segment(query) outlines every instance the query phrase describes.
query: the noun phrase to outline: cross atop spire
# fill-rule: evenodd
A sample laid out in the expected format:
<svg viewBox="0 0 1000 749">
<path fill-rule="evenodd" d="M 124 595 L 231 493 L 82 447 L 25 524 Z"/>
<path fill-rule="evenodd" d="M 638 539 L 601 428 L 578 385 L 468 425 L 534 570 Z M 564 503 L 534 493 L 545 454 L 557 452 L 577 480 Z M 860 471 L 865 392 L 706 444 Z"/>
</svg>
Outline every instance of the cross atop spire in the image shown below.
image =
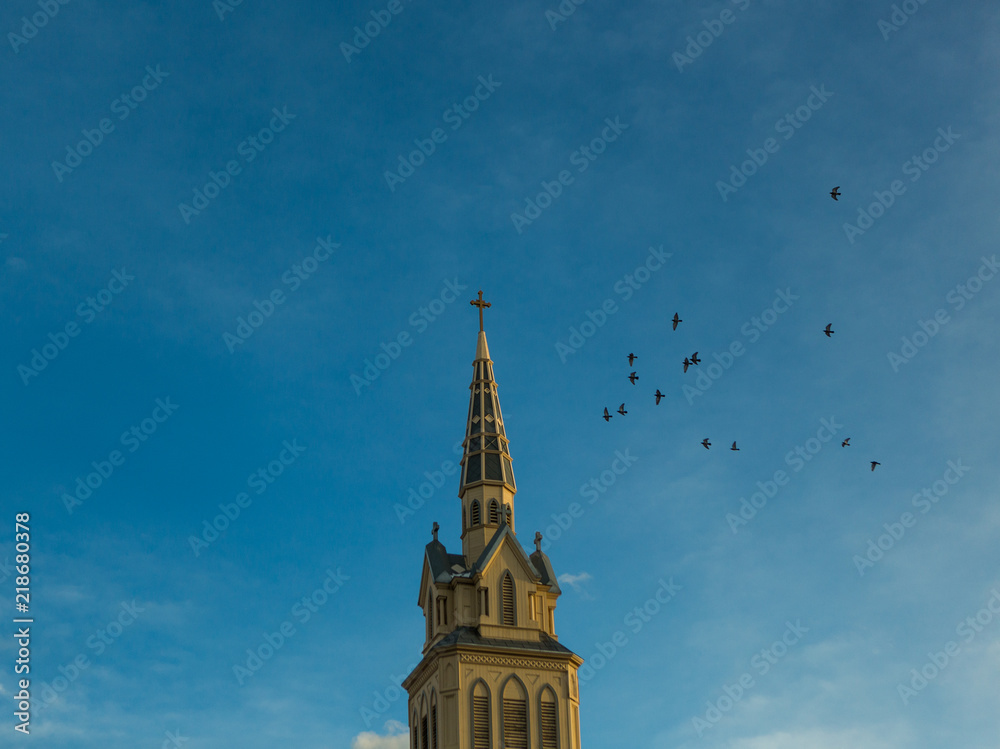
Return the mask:
<svg viewBox="0 0 1000 749">
<path fill-rule="evenodd" d="M 483 301 L 483 294 L 482 290 L 479 290 L 478 295 L 478 300 L 474 300 L 470 301 L 470 305 L 477 306 L 479 309 L 480 332 L 484 330 L 483 321 L 483 309 L 491 306 L 491 303 Z"/>
</svg>

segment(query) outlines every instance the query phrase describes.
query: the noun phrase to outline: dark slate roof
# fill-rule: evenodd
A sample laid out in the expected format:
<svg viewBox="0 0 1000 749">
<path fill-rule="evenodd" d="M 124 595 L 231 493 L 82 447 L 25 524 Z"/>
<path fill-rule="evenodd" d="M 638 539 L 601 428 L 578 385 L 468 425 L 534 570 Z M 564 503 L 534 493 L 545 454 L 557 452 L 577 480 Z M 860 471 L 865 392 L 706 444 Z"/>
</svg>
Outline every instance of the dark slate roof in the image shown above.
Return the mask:
<svg viewBox="0 0 1000 749">
<path fill-rule="evenodd" d="M 500 648 L 539 652 L 561 653 L 574 656 L 573 652 L 542 631 L 540 642 L 522 640 L 491 638 L 485 638 L 480 636 L 477 629 L 472 627 L 458 627 L 435 645 L 431 650 L 448 647 L 454 645 L 466 645 L 479 646 L 485 648 Z"/>
<path fill-rule="evenodd" d="M 542 551 L 536 551 L 529 557 L 508 526 L 504 523 L 495 533 L 479 557 L 469 569 L 465 565 L 465 557 L 461 554 L 449 554 L 443 544 L 439 541 L 435 540 L 427 544 L 425 548 L 433 582 L 446 583 L 458 576 L 471 577 L 474 573 L 482 571 L 506 536 L 510 536 L 517 550 L 542 583 L 550 586 L 553 593 L 562 594 L 548 557 Z"/>
<path fill-rule="evenodd" d="M 539 574 L 542 583 L 546 584 L 551 586 L 551 591 L 557 594 L 561 594 L 561 590 L 558 584 L 557 579 L 549 559 L 543 552 L 537 550 L 531 554 L 529 558 L 532 564 Z"/>
<path fill-rule="evenodd" d="M 430 566 L 432 579 L 436 582 L 447 582 L 456 576 L 468 572 L 465 568 L 464 556 L 460 554 L 448 554 L 443 544 L 435 540 L 426 545 L 426 556 Z M 456 565 L 461 568 L 461 573 L 452 568 Z"/>
</svg>

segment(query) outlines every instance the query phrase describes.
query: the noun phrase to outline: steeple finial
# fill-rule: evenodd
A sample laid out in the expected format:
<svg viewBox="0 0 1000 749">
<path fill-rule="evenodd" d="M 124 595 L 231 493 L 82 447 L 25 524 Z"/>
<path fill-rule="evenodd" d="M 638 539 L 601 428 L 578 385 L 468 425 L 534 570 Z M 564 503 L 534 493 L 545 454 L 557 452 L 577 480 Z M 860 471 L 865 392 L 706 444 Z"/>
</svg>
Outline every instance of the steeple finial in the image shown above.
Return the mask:
<svg viewBox="0 0 1000 749">
<path fill-rule="evenodd" d="M 478 300 L 474 300 L 470 301 L 470 305 L 477 306 L 479 309 L 480 332 L 484 330 L 483 317 L 483 309 L 491 306 L 491 303 L 483 301 L 483 294 L 482 290 L 479 290 L 478 295 Z"/>
<path fill-rule="evenodd" d="M 434 541 L 438 541 L 439 524 L 435 521 L 432 526 L 432 535 Z"/>
<path fill-rule="evenodd" d="M 541 544 L 543 537 L 540 532 L 536 531 L 535 538 L 534 536 L 535 547 L 537 552 L 541 552 Z"/>
</svg>

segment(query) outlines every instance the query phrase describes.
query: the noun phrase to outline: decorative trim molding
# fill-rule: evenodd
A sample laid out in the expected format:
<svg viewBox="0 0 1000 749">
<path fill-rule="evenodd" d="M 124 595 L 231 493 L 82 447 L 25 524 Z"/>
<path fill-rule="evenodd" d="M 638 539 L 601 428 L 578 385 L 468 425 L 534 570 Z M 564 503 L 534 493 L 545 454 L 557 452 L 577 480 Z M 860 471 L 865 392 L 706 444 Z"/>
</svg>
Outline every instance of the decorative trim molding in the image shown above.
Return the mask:
<svg viewBox="0 0 1000 749">
<path fill-rule="evenodd" d="M 518 668 L 527 668 L 539 670 L 565 671 L 570 664 L 522 658 L 509 657 L 503 656 L 460 653 L 459 660 L 463 663 Z"/>
</svg>

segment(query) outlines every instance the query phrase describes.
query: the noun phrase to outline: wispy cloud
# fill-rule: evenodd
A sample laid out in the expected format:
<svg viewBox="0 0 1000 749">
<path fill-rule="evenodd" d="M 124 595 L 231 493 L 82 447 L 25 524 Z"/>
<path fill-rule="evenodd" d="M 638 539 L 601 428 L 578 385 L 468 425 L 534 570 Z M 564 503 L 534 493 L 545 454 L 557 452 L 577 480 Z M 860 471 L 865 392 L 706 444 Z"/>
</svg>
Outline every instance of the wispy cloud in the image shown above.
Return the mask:
<svg viewBox="0 0 1000 749">
<path fill-rule="evenodd" d="M 385 734 L 379 734 L 375 732 L 363 732 L 352 740 L 351 749 L 406 749 L 409 740 L 407 726 L 395 720 L 390 720 L 384 726 Z"/>
<path fill-rule="evenodd" d="M 583 584 L 589 582 L 592 578 L 590 574 L 586 572 L 582 572 L 578 574 L 564 573 L 557 578 L 559 582 L 571 586 L 575 592 L 587 598 L 591 597 L 587 592 Z"/>
</svg>

